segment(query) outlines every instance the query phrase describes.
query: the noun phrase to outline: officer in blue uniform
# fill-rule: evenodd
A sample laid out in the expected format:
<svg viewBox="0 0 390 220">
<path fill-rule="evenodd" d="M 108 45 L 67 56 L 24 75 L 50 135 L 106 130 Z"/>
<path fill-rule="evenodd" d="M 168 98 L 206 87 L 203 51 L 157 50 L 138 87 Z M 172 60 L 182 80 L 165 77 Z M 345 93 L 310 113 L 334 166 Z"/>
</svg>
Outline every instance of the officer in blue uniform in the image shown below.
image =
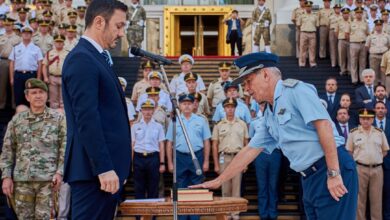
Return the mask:
<svg viewBox="0 0 390 220">
<path fill-rule="evenodd" d="M 194 97 L 189 94 L 183 94 L 179 96 L 179 107 L 182 114 L 180 116 L 182 119 L 184 125 L 188 132 L 189 139 L 200 165 L 203 165 L 203 172 L 207 172 L 209 169 L 210 141 L 211 135 L 210 128 L 204 118 L 193 113 L 193 109 Z M 177 180 L 178 188 L 185 188 L 192 184 L 200 184 L 204 179 L 204 175 L 196 176 L 196 171 L 192 161 L 191 155 L 184 137 L 183 131 L 178 121 L 176 124 L 176 134 L 173 134 L 173 125 L 171 121 L 168 127 L 168 130 L 166 135 L 167 143 L 167 150 L 168 168 L 171 173 L 173 169 L 172 153 L 173 135 L 176 135 L 175 151 L 177 152 L 176 157 L 177 162 L 176 166 L 177 170 Z M 199 216 L 180 216 L 180 220 L 190 219 L 193 220 L 199 219 Z"/>
<path fill-rule="evenodd" d="M 302 175 L 303 197 L 307 219 L 333 219 L 356 220 L 358 186 L 358 179 L 355 162 L 343 146 L 344 138 L 339 135 L 328 113 L 319 100 L 315 87 L 300 81 L 291 79 L 281 81 L 281 71 L 276 67 L 278 59 L 277 55 L 264 53 L 252 53 L 236 60 L 234 64 L 241 69 L 240 75 L 233 83 L 245 82 L 245 90 L 259 102 L 267 102 L 264 113 L 264 119 L 258 124 L 263 128 L 256 132 L 247 147 L 242 149 L 232 162 L 236 166 L 231 166 L 215 179 L 192 187 L 216 188 L 242 170 L 262 152 L 271 154 L 276 148 L 280 148 L 284 155 L 289 159 L 291 168 Z"/>
<path fill-rule="evenodd" d="M 240 119 L 247 123 L 248 125 L 251 121 L 251 114 L 249 109 L 247 105 L 240 99 L 239 98 L 239 88 L 238 84 L 233 84 L 230 82 L 226 82 L 224 85 L 224 89 L 226 97 L 228 98 L 232 98 L 236 99 L 238 104 L 235 111 L 235 117 Z M 217 123 L 223 119 L 226 115 L 222 103 L 219 103 L 217 106 L 213 116 L 212 119 L 213 122 Z"/>
<path fill-rule="evenodd" d="M 148 99 L 141 104 L 141 110 L 142 118 L 132 126 L 131 130 L 133 155 L 134 185 L 136 199 L 154 198 L 158 198 L 158 185 L 160 176 L 165 170 L 165 156 L 164 151 L 165 147 L 164 143 L 165 139 L 164 129 L 162 125 L 154 120 L 153 116 L 155 105 L 154 100 Z"/>
<path fill-rule="evenodd" d="M 281 162 L 282 155 L 280 149 L 276 149 L 270 154 L 259 154 L 256 158 L 254 163 L 256 172 L 257 187 L 258 197 L 258 210 L 260 219 L 265 220 L 276 220 L 278 215 L 277 207 L 278 199 L 278 184 Z M 256 132 L 261 133 L 261 129 L 267 129 L 261 124 L 261 120 L 265 120 L 262 114 L 264 110 L 265 103 L 262 103 L 259 107 L 258 113 L 256 118 L 250 123 L 249 130 L 249 134 L 250 138 L 253 138 Z"/>
</svg>

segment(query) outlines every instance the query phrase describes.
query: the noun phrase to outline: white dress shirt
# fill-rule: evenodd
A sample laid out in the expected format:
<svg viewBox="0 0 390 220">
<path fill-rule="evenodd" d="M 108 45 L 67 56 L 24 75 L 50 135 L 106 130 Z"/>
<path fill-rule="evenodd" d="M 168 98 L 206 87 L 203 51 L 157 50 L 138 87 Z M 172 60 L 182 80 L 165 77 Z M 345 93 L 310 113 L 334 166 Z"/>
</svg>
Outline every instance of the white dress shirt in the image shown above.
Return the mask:
<svg viewBox="0 0 390 220">
<path fill-rule="evenodd" d="M 37 71 L 38 69 L 38 62 L 43 60 L 43 56 L 40 48 L 33 43 L 31 42 L 26 46 L 21 42 L 13 48 L 8 58 L 10 60 L 15 62 L 15 71 Z"/>
<path fill-rule="evenodd" d="M 133 125 L 131 129 L 131 136 L 132 140 L 134 143 L 134 151 L 138 153 L 148 153 L 159 152 L 159 142 L 164 141 L 165 139 L 165 135 L 163 127 L 160 123 L 157 122 L 153 119 L 148 123 L 145 122 L 143 118 L 141 120 Z"/>
</svg>

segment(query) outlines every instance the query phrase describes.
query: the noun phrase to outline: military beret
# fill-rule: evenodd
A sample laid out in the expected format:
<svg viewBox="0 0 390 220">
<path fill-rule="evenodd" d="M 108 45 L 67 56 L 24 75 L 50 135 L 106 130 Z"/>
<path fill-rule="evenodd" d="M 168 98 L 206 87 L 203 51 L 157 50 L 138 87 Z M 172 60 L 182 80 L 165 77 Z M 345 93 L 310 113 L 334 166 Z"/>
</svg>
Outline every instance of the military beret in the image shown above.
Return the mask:
<svg viewBox="0 0 390 220">
<path fill-rule="evenodd" d="M 245 78 L 247 76 L 255 71 L 259 69 L 270 67 L 276 67 L 279 60 L 279 58 L 277 55 L 270 53 L 260 52 L 256 52 L 258 53 L 251 53 L 243 56 L 239 58 L 234 61 L 234 65 L 238 67 L 240 69 L 239 76 L 239 77 L 234 80 L 233 83 L 236 84 L 240 84 Z"/>
<path fill-rule="evenodd" d="M 381 25 L 385 22 L 384 21 L 380 19 L 376 19 L 374 22 L 375 25 Z"/>
<path fill-rule="evenodd" d="M 146 94 L 149 95 L 157 95 L 159 94 L 161 89 L 158 87 L 148 87 L 146 90 Z"/>
<path fill-rule="evenodd" d="M 64 35 L 54 35 L 53 39 L 55 43 L 56 42 L 64 42 L 66 38 L 65 37 Z"/>
<path fill-rule="evenodd" d="M 52 12 L 47 10 L 48 11 L 45 11 L 41 14 L 45 17 L 52 17 L 53 15 L 53 13 Z"/>
<path fill-rule="evenodd" d="M 162 80 L 162 74 L 161 73 L 156 71 L 153 71 L 148 74 L 148 79 L 150 79 L 154 78 Z"/>
<path fill-rule="evenodd" d="M 190 73 L 185 74 L 184 79 L 185 83 L 186 82 L 189 80 L 195 80 L 195 82 L 198 78 L 198 75 L 195 73 L 190 72 Z"/>
<path fill-rule="evenodd" d="M 222 62 L 220 63 L 219 64 L 219 70 L 230 70 L 231 68 L 231 64 L 227 62 Z"/>
<path fill-rule="evenodd" d="M 33 29 L 28 26 L 24 26 L 26 27 L 21 28 L 21 33 L 33 33 Z"/>
<path fill-rule="evenodd" d="M 360 109 L 359 112 L 359 117 L 366 118 L 374 118 L 375 116 L 375 111 L 371 110 L 372 109 L 368 109 L 364 108 L 366 109 Z"/>
<path fill-rule="evenodd" d="M 192 56 L 187 54 L 184 54 L 178 58 L 180 59 L 178 60 L 179 64 L 182 64 L 184 62 L 188 62 L 192 64 L 193 65 L 195 63 L 193 58 Z"/>
<path fill-rule="evenodd" d="M 64 23 L 60 24 L 58 26 L 59 29 L 67 29 L 68 27 L 68 25 Z"/>
<path fill-rule="evenodd" d="M 236 100 L 237 99 L 231 98 L 226 98 L 222 103 L 223 107 L 233 105 L 235 107 L 237 107 L 237 103 L 238 104 Z"/>
<path fill-rule="evenodd" d="M 75 25 L 69 25 L 66 30 L 66 31 L 71 32 L 76 32 L 77 30 L 77 26 Z"/>
<path fill-rule="evenodd" d="M 77 12 L 75 11 L 69 11 L 67 14 L 68 17 L 73 18 L 71 17 L 76 18 L 77 18 Z"/>
<path fill-rule="evenodd" d="M 28 79 L 25 83 L 25 88 L 26 90 L 31 89 L 33 89 L 38 88 L 43 90 L 47 92 L 48 92 L 48 88 L 46 84 L 43 81 L 36 78 L 32 78 Z"/>
<path fill-rule="evenodd" d="M 358 7 L 354 9 L 354 12 L 357 13 L 363 13 L 364 9 L 363 7 Z"/>
<path fill-rule="evenodd" d="M 144 62 L 141 67 L 143 68 L 141 69 L 149 68 L 154 69 L 155 67 L 154 63 L 152 63 L 152 62 L 148 60 L 149 61 Z"/>
<path fill-rule="evenodd" d="M 195 101 L 196 99 L 199 103 L 202 99 L 202 95 L 198 92 L 194 93 L 191 93 L 191 94 L 194 98 Z"/>
<path fill-rule="evenodd" d="M 154 101 L 150 99 L 146 99 L 146 100 L 142 102 L 141 107 L 142 108 L 153 108 L 155 107 L 155 103 Z"/>
<path fill-rule="evenodd" d="M 183 102 L 188 101 L 193 103 L 194 101 L 194 96 L 189 94 L 181 94 L 179 97 L 179 102 Z"/>
<path fill-rule="evenodd" d="M 21 13 L 27 13 L 30 9 L 26 7 L 23 7 L 16 10 L 18 11 L 16 12 Z"/>
<path fill-rule="evenodd" d="M 313 3 L 312 1 L 306 1 L 305 3 L 305 7 L 312 7 Z"/>
<path fill-rule="evenodd" d="M 13 25 L 15 21 L 14 19 L 10 18 L 6 18 L 4 21 L 4 25 Z"/>
<path fill-rule="evenodd" d="M 342 8 L 341 4 L 335 4 L 333 8 Z"/>
<path fill-rule="evenodd" d="M 77 10 L 81 12 L 85 12 L 87 7 L 85 6 L 79 6 L 78 5 Z"/>
<path fill-rule="evenodd" d="M 122 87 L 126 87 L 127 86 L 127 82 L 125 78 L 121 77 L 118 77 L 118 79 Z"/>
<path fill-rule="evenodd" d="M 236 88 L 238 90 L 239 88 L 238 83 L 233 83 L 229 81 L 226 81 L 224 85 L 224 90 L 226 93 L 228 89 L 231 88 Z"/>
<path fill-rule="evenodd" d="M 345 14 L 349 14 L 350 13 L 350 9 L 348 8 L 342 8 L 341 11 L 341 13 Z"/>
</svg>

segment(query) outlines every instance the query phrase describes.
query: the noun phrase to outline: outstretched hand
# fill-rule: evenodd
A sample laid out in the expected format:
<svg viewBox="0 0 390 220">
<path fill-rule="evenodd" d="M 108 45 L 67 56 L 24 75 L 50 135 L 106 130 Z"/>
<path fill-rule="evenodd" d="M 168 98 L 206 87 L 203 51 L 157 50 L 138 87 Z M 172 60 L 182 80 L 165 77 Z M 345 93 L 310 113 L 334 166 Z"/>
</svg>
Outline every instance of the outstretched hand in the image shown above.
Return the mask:
<svg viewBox="0 0 390 220">
<path fill-rule="evenodd" d="M 218 178 L 216 179 L 199 184 L 190 186 L 188 187 L 192 189 L 201 188 L 214 189 L 218 189 L 222 184 L 221 180 L 219 180 Z"/>
</svg>

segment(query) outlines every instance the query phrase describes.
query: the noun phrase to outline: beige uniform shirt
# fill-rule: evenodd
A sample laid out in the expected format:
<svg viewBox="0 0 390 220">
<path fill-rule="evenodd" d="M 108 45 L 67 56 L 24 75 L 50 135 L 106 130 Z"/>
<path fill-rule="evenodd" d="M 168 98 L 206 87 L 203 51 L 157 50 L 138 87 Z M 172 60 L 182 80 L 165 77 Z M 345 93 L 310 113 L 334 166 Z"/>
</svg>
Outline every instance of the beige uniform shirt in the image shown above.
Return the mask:
<svg viewBox="0 0 390 220">
<path fill-rule="evenodd" d="M 72 11 L 76 11 L 76 9 L 75 9 L 71 7 L 72 8 L 63 7 L 62 9 L 61 7 L 60 14 L 60 19 L 61 23 L 64 23 L 69 24 L 69 21 L 68 12 Z"/>
<path fill-rule="evenodd" d="M 350 33 L 349 26 L 350 28 L 350 21 L 346 21 L 343 19 L 342 19 L 337 23 L 336 27 L 335 32 L 338 33 L 338 39 L 341 40 L 346 40 L 346 34 Z"/>
<path fill-rule="evenodd" d="M 298 8 L 296 8 L 293 10 L 291 20 L 296 23 L 301 15 L 305 13 L 305 9 L 300 7 Z"/>
<path fill-rule="evenodd" d="M 64 45 L 64 49 L 68 50 L 69 51 L 70 51 L 77 45 L 78 41 L 78 39 L 76 38 L 71 41 L 68 39 L 65 40 Z"/>
<path fill-rule="evenodd" d="M 4 35 L 0 36 L 0 57 L 6 59 L 8 59 L 13 47 L 20 43 L 22 39 L 17 35 L 14 33 L 10 34 L 12 35 Z"/>
<path fill-rule="evenodd" d="M 337 15 L 338 14 L 334 14 L 329 18 L 330 22 L 329 20 L 329 25 L 331 30 L 333 29 L 334 31 L 337 27 L 338 23 L 339 22 L 343 19 L 342 18 L 341 14 Z"/>
<path fill-rule="evenodd" d="M 33 40 L 34 44 L 36 44 L 41 50 L 43 55 L 44 55 L 50 50 L 53 48 L 53 42 L 54 44 L 53 38 L 50 34 L 42 35 L 40 32 Z"/>
<path fill-rule="evenodd" d="M 85 19 L 80 19 L 82 18 L 78 17 L 76 22 L 77 28 L 77 32 L 79 36 L 82 36 L 85 30 Z"/>
<path fill-rule="evenodd" d="M 375 32 L 368 36 L 366 42 L 366 46 L 369 47 L 369 53 L 372 54 L 382 54 L 386 52 L 389 48 L 390 42 L 390 38 L 388 34 L 381 32 L 383 33 L 379 33 Z"/>
<path fill-rule="evenodd" d="M 43 64 L 47 66 L 49 75 L 60 76 L 61 76 L 62 72 L 62 69 L 64 61 L 69 52 L 68 50 L 62 49 L 61 51 L 55 50 L 57 49 L 53 49 L 47 52 L 43 61 Z"/>
<path fill-rule="evenodd" d="M 141 79 L 143 80 L 139 81 L 134 85 L 131 98 L 132 101 L 138 100 L 139 96 L 145 93 L 146 88 L 150 87 L 149 81 L 148 83 L 145 79 Z"/>
<path fill-rule="evenodd" d="M 369 30 L 368 23 L 362 20 L 363 21 L 355 21 L 357 20 L 350 22 L 350 42 L 353 43 L 358 43 L 366 41 L 366 39 L 369 33 Z"/>
<path fill-rule="evenodd" d="M 319 19 L 319 25 L 322 26 L 329 26 L 330 24 L 330 17 L 334 14 L 334 10 L 329 8 L 330 9 L 326 9 L 325 8 L 321 9 L 318 13 Z"/>
<path fill-rule="evenodd" d="M 208 102 L 206 95 L 205 95 L 202 93 L 200 93 L 202 97 L 202 99 L 199 104 L 198 109 L 196 113 L 199 114 L 209 115 L 211 114 Z"/>
<path fill-rule="evenodd" d="M 379 129 L 372 126 L 370 132 L 366 133 L 360 125 L 359 127 L 352 130 L 349 134 L 346 146 L 347 150 L 353 153 L 354 160 L 364 164 L 369 165 L 381 164 L 383 161 L 383 152 L 389 150 L 388 143 L 385 135 L 383 131 Z"/>
<path fill-rule="evenodd" d="M 214 108 L 221 102 L 226 99 L 226 98 L 223 86 L 222 85 L 223 82 L 221 78 L 218 78 L 218 79 L 210 83 L 208 89 L 207 94 L 207 98 L 212 100 L 212 107 Z M 239 93 L 240 97 L 243 97 L 243 91 L 241 85 L 239 88 Z M 232 81 L 232 78 L 228 77 L 227 81 Z"/>
<path fill-rule="evenodd" d="M 236 153 L 240 151 L 244 146 L 244 140 L 249 138 L 247 126 L 245 122 L 240 119 L 236 118 L 231 122 L 224 118 L 214 127 L 212 135 L 212 141 L 218 141 L 218 152 L 232 153 Z"/>
<path fill-rule="evenodd" d="M 12 12 L 7 13 L 6 17 L 7 15 L 7 18 L 15 19 L 13 20 L 19 20 L 19 17 L 17 12 L 16 11 L 14 12 L 10 11 Z"/>
<path fill-rule="evenodd" d="M 381 67 L 385 69 L 385 75 L 390 75 L 390 51 L 387 51 L 387 52 L 383 54 L 381 62 Z"/>
<path fill-rule="evenodd" d="M 304 13 L 306 14 L 301 15 L 298 20 L 296 25 L 300 27 L 300 31 L 305 32 L 316 32 L 317 28 L 319 25 L 319 21 L 318 16 L 313 13 L 307 14 L 309 13 Z"/>
</svg>

